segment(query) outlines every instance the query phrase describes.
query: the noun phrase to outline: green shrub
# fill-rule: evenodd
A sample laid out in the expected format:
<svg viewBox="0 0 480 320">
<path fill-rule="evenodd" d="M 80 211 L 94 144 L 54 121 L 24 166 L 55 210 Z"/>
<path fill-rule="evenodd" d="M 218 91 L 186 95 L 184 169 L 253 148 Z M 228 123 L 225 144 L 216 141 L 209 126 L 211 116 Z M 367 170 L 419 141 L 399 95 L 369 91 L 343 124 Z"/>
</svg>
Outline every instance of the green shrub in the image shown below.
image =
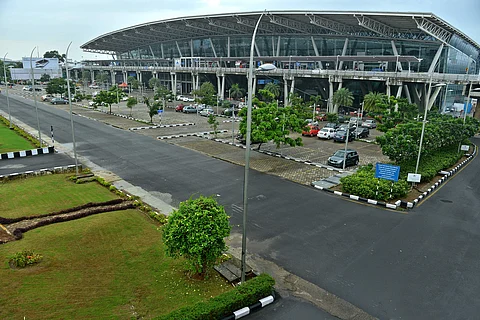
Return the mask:
<svg viewBox="0 0 480 320">
<path fill-rule="evenodd" d="M 272 294 L 273 288 L 275 282 L 273 278 L 266 274 L 262 274 L 254 278 L 237 287 L 233 290 L 213 298 L 206 302 L 201 302 L 192 306 L 188 306 L 172 312 L 170 314 L 156 318 L 160 320 L 175 320 L 179 319 L 186 320 L 195 320 L 220 319 L 231 314 L 238 309 L 254 304 L 260 299 Z"/>
<path fill-rule="evenodd" d="M 342 191 L 354 195 L 366 198 L 385 201 L 392 198 L 397 199 L 405 196 L 409 190 L 409 185 L 405 180 L 400 179 L 392 184 L 392 182 L 388 180 L 380 179 L 375 178 L 375 171 L 372 164 L 361 167 L 358 170 L 355 174 L 341 178 Z"/>
<path fill-rule="evenodd" d="M 447 169 L 455 165 L 458 161 L 463 155 L 462 153 L 458 153 L 458 145 L 453 145 L 440 151 L 437 151 L 427 155 L 421 157 L 418 170 L 418 173 L 421 174 L 421 182 L 427 182 L 433 179 L 437 175 L 439 171 Z M 415 172 L 416 160 L 409 160 L 411 161 L 406 161 L 399 164 L 401 168 L 401 177 L 406 178 L 407 174 Z"/>
<path fill-rule="evenodd" d="M 23 250 L 23 251 L 15 253 L 14 255 L 9 258 L 9 264 L 13 266 L 14 267 L 21 268 L 38 263 L 42 258 L 43 257 L 39 254 L 34 253 L 33 250 Z"/>
</svg>

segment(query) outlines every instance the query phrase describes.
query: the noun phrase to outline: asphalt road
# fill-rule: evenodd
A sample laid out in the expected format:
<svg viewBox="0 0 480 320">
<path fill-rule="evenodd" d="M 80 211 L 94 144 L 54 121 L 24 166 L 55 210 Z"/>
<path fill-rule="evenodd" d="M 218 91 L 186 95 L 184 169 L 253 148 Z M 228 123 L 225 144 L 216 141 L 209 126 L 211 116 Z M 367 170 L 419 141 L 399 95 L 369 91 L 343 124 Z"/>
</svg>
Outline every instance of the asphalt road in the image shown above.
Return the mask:
<svg viewBox="0 0 480 320">
<path fill-rule="evenodd" d="M 249 191 L 248 250 L 296 275 L 337 295 L 380 319 L 476 319 L 480 308 L 478 270 L 480 261 L 475 249 L 480 245 L 478 210 L 479 162 L 477 157 L 473 162 L 441 188 L 420 206 L 405 214 L 359 204 L 269 175 L 251 171 Z M 76 117 L 76 133 L 78 153 L 131 183 L 153 193 L 168 195 L 173 206 L 195 194 L 218 194 L 220 203 L 224 205 L 230 215 L 234 233 L 240 232 L 243 176 L 244 168 L 132 132 L 127 132 L 99 122 Z M 56 140 L 62 143 L 71 143 L 69 116 L 66 112 L 39 104 L 39 114 L 42 131 L 48 133 L 52 124 L 55 129 Z M 12 115 L 33 127 L 37 124 L 32 102 L 11 98 Z M 5 97 L 0 95 L 0 108 L 6 111 Z M 304 319 L 313 319 L 307 314 Z"/>
</svg>

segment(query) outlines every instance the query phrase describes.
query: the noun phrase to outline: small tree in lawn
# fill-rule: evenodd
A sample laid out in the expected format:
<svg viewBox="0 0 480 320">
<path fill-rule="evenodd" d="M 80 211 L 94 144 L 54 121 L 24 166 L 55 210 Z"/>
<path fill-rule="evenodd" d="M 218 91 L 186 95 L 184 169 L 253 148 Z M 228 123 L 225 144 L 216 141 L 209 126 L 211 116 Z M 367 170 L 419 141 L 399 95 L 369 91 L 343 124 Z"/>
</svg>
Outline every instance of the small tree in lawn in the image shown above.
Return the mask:
<svg viewBox="0 0 480 320">
<path fill-rule="evenodd" d="M 216 139 L 217 137 L 217 130 L 219 123 L 217 120 L 215 115 L 211 114 L 210 114 L 208 118 L 208 122 L 211 126 L 214 132 L 214 135 Z"/>
<path fill-rule="evenodd" d="M 132 110 L 134 106 L 138 103 L 137 99 L 134 97 L 129 97 L 127 100 L 127 106 L 130 110 L 130 116 L 132 116 Z"/>
<path fill-rule="evenodd" d="M 225 242 L 225 238 L 229 236 L 231 228 L 229 222 L 229 218 L 223 207 L 218 204 L 216 200 L 211 197 L 200 196 L 198 199 L 190 199 L 180 203 L 179 209 L 174 211 L 169 217 L 168 221 L 163 230 L 163 241 L 166 246 L 166 255 L 175 258 L 182 257 L 186 258 L 189 263 L 189 268 L 197 278 L 204 279 L 208 269 L 213 266 L 227 248 Z"/>
<path fill-rule="evenodd" d="M 143 97 L 144 101 L 144 102 L 147 106 L 151 123 L 153 123 L 153 116 L 157 114 L 160 106 L 160 103 L 158 102 L 151 103 L 149 98 L 147 97 Z"/>
</svg>

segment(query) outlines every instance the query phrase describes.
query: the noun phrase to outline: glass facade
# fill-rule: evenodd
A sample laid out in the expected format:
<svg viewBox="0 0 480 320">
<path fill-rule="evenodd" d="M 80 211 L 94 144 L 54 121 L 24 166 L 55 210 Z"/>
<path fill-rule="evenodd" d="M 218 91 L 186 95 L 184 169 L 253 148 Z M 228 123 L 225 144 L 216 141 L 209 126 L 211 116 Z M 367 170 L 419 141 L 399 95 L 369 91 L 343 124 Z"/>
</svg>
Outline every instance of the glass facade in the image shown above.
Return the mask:
<svg viewBox="0 0 480 320">
<path fill-rule="evenodd" d="M 151 44 L 145 47 L 119 53 L 119 59 L 157 59 L 161 58 L 173 60 L 182 57 L 195 57 L 199 58 L 220 57 L 248 57 L 250 52 L 251 36 L 226 36 L 222 37 L 195 39 L 180 41 L 173 41 Z M 323 56 L 341 56 L 345 46 L 346 38 L 338 36 L 306 36 L 290 35 L 270 36 L 258 35 L 256 41 L 255 56 L 271 57 L 273 61 L 275 56 L 314 56 L 318 55 Z M 477 49 L 459 37 L 454 35 L 450 42 L 451 46 L 445 46 L 435 68 L 435 72 L 460 74 L 464 73 L 473 74 L 478 74 L 480 57 Z M 421 59 L 421 63 L 415 63 L 410 66 L 412 71 L 421 72 L 428 72 L 430 66 L 440 45 L 438 41 L 425 42 L 406 39 L 396 39 L 394 43 L 399 55 L 408 56 L 414 56 Z M 348 56 L 379 56 L 383 55 L 394 56 L 391 40 L 362 37 L 349 37 L 345 53 Z M 344 68 L 352 69 L 357 66 L 352 62 L 344 62 Z M 374 65 L 365 65 L 365 70 L 379 67 L 378 63 Z M 393 69 L 395 65 L 391 62 L 387 69 Z M 326 62 L 332 69 L 335 64 Z M 403 66 L 405 70 L 409 66 Z"/>
</svg>

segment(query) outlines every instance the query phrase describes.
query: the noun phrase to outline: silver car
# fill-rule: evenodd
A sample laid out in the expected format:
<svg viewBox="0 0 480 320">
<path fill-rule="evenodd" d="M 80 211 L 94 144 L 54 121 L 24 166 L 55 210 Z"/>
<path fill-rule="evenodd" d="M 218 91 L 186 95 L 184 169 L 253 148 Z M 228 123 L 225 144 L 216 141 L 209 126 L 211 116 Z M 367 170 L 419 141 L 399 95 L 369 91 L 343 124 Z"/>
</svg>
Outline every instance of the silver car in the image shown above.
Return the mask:
<svg viewBox="0 0 480 320">
<path fill-rule="evenodd" d="M 367 128 L 372 129 L 377 127 L 376 122 L 374 119 L 368 119 L 366 120 L 362 123 L 362 127 L 366 127 Z"/>
</svg>

